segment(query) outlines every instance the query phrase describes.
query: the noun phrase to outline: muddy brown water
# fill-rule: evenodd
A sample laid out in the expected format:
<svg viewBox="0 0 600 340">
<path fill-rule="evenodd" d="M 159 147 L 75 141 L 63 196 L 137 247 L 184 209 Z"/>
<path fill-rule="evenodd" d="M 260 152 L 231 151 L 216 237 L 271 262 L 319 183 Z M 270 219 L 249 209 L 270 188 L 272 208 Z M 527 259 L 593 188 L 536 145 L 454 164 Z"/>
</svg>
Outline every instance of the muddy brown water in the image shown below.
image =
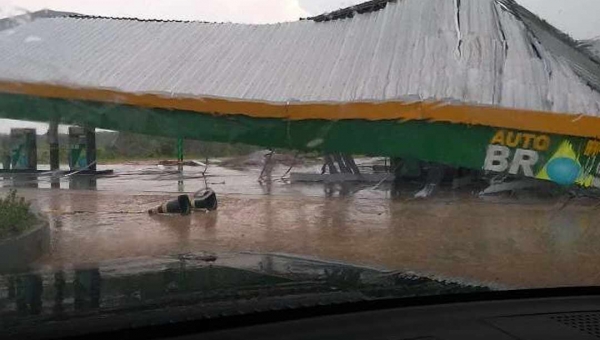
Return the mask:
<svg viewBox="0 0 600 340">
<path fill-rule="evenodd" d="M 62 178 L 60 190 L 52 190 L 45 179 L 36 180 L 37 188 L 20 188 L 18 192 L 51 218 L 53 247 L 50 255 L 40 261 L 41 265 L 89 264 L 114 259 L 205 251 L 212 252 L 238 252 L 283 253 L 402 271 L 409 271 L 436 277 L 514 288 L 600 285 L 600 230 L 598 202 L 591 200 L 577 200 L 566 203 L 565 198 L 483 198 L 468 192 L 445 192 L 424 200 L 412 200 L 410 192 L 394 200 L 384 186 L 364 185 L 350 187 L 290 184 L 277 180 L 268 187 L 256 182 L 260 169 L 235 170 L 212 167 L 208 183 L 220 195 L 219 210 L 211 213 L 195 213 L 190 216 L 149 216 L 146 211 L 174 197 L 180 188 L 189 193 L 204 186 L 204 180 L 197 176 L 202 169 L 186 168 L 183 189 L 177 182 L 182 178 L 166 169 L 152 166 L 118 165 L 114 176 L 96 179 L 91 185 L 88 177 L 76 179 L 85 182 L 74 185 L 74 178 Z M 0 195 L 17 183 L 5 177 Z M 279 167 L 276 174 L 287 170 Z"/>
</svg>

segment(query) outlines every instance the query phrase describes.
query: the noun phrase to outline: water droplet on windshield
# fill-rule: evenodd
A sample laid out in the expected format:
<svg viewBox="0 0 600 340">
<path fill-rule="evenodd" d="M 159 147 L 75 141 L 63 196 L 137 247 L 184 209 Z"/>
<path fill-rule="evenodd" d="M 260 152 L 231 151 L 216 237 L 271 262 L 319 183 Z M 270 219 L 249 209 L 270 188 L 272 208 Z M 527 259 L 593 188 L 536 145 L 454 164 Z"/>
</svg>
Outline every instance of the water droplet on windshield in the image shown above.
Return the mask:
<svg viewBox="0 0 600 340">
<path fill-rule="evenodd" d="M 23 41 L 26 43 L 39 42 L 43 40 L 40 37 L 36 36 L 29 36 Z"/>
<path fill-rule="evenodd" d="M 308 143 L 307 142 L 307 147 L 310 148 L 314 148 L 320 145 L 324 142 L 324 140 L 320 138 L 318 138 L 313 140 Z"/>
</svg>

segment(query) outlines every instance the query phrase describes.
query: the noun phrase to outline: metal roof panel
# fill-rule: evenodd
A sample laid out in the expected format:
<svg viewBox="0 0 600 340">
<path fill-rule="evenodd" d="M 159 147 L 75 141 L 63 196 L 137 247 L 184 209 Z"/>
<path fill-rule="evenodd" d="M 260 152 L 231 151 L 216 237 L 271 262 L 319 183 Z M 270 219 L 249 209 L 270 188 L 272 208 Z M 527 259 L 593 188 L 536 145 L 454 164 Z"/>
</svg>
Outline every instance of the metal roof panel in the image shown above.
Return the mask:
<svg viewBox="0 0 600 340">
<path fill-rule="evenodd" d="M 586 52 L 556 30 L 510 0 L 400 0 L 387 2 L 385 7 L 341 20 L 303 21 L 265 25 L 221 24 L 196 22 L 154 21 L 84 17 L 57 17 L 37 20 L 0 33 L 0 81 L 48 83 L 81 87 L 104 88 L 133 93 L 154 93 L 177 97 L 218 97 L 236 100 L 326 102 L 382 101 L 393 100 L 446 100 L 514 108 L 600 115 L 600 65 Z"/>
</svg>

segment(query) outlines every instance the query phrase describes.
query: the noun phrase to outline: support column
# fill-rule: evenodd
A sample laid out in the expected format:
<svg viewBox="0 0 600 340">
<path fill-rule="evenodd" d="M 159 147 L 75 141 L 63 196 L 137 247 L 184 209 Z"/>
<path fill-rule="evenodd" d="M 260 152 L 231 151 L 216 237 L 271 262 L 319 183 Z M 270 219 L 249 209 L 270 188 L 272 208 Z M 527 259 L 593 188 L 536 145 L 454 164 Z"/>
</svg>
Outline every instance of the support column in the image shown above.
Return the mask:
<svg viewBox="0 0 600 340">
<path fill-rule="evenodd" d="M 184 142 L 182 138 L 179 138 L 177 141 L 177 151 L 178 169 L 181 174 L 183 171 L 183 166 L 184 154 L 183 156 L 184 151 L 183 150 Z"/>
<path fill-rule="evenodd" d="M 48 143 L 49 143 L 50 169 L 53 173 L 51 179 L 51 188 L 56 189 L 60 189 L 60 178 L 57 173 L 60 169 L 59 145 L 58 128 L 58 121 L 50 121 L 47 137 Z"/>
<path fill-rule="evenodd" d="M 47 137 L 49 145 L 50 161 L 50 171 L 58 171 L 60 167 L 59 150 L 58 126 L 58 122 L 52 120 L 49 125 L 48 133 Z"/>
<path fill-rule="evenodd" d="M 184 142 L 183 138 L 178 138 L 177 143 L 177 156 L 179 177 L 178 186 L 178 191 L 183 193 L 184 189 L 183 173 L 184 147 Z"/>
<path fill-rule="evenodd" d="M 96 138 L 95 127 L 87 127 L 83 130 L 85 131 L 87 159 L 88 170 L 94 172 L 97 170 L 97 161 Z"/>
</svg>

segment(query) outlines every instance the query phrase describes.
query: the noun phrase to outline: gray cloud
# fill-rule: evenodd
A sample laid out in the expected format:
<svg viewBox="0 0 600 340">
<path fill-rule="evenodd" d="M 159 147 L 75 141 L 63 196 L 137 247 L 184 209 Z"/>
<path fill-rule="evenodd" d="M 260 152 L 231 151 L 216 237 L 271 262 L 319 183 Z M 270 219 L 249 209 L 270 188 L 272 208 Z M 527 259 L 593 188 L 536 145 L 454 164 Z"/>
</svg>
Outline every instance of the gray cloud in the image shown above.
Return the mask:
<svg viewBox="0 0 600 340">
<path fill-rule="evenodd" d="M 569 34 L 576 39 L 589 39 L 600 36 L 600 1 L 596 0 L 518 0 L 519 3 L 560 29 Z"/>
</svg>

